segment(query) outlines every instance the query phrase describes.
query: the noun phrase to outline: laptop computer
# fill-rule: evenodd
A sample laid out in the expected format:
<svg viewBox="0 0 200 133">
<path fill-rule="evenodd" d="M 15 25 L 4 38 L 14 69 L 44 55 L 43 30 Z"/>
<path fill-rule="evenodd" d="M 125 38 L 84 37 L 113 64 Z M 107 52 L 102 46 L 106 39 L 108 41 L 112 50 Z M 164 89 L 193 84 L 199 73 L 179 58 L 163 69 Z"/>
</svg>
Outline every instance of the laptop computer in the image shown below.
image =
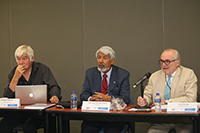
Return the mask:
<svg viewBox="0 0 200 133">
<path fill-rule="evenodd" d="M 15 88 L 15 98 L 19 98 L 20 100 L 20 104 L 26 104 L 41 103 L 46 103 L 47 101 L 47 85 L 17 85 Z"/>
</svg>

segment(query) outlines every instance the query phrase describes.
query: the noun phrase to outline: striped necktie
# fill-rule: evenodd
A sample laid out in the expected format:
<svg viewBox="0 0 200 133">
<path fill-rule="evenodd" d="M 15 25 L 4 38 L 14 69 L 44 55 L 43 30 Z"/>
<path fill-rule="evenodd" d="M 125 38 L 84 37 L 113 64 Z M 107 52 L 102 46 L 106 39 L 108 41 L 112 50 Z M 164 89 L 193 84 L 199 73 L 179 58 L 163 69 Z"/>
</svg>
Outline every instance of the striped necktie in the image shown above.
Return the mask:
<svg viewBox="0 0 200 133">
<path fill-rule="evenodd" d="M 170 80 L 172 76 L 170 76 L 172 75 L 168 76 L 168 80 L 165 87 L 164 98 L 165 100 L 169 100 L 170 98 L 171 84 L 171 80 Z"/>
</svg>

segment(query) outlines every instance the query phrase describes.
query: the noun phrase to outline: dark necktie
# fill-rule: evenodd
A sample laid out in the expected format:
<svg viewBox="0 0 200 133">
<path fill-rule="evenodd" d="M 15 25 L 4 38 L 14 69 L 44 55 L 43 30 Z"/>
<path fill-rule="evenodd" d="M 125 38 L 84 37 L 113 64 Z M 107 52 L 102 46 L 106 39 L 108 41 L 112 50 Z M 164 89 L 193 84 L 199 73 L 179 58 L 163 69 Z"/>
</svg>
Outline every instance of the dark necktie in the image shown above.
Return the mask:
<svg viewBox="0 0 200 133">
<path fill-rule="evenodd" d="M 108 87 L 106 77 L 108 76 L 105 74 L 102 76 L 104 77 L 102 81 L 101 92 L 101 93 L 106 94 L 108 93 Z"/>
<path fill-rule="evenodd" d="M 170 80 L 172 76 L 170 76 L 172 75 L 168 76 L 168 80 L 166 84 L 165 90 L 164 97 L 165 100 L 169 100 L 170 99 L 171 85 L 171 80 Z"/>
</svg>

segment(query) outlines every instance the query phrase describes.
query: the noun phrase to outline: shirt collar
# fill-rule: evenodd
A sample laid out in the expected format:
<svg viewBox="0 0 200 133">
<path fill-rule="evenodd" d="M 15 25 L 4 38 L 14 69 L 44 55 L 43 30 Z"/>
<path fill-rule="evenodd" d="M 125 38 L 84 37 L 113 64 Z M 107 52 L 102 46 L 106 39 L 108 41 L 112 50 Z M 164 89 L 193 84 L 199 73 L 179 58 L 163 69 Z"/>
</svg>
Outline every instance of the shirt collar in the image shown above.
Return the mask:
<svg viewBox="0 0 200 133">
<path fill-rule="evenodd" d="M 111 65 L 111 69 L 106 73 L 101 72 L 101 74 L 102 78 L 104 74 L 106 74 L 109 80 L 112 70 L 112 66 Z"/>
<path fill-rule="evenodd" d="M 172 74 L 171 75 L 172 77 L 170 78 L 173 78 L 177 71 L 177 70 Z M 167 80 L 169 76 L 167 74 L 166 76 Z"/>
</svg>

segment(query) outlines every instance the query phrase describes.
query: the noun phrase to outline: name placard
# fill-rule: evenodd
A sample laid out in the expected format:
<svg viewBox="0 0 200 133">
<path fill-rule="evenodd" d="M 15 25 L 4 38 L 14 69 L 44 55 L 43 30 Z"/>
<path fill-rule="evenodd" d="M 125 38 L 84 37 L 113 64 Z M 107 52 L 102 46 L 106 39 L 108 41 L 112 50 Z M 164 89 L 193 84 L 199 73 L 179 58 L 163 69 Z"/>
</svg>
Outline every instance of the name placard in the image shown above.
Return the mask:
<svg viewBox="0 0 200 133">
<path fill-rule="evenodd" d="M 20 99 L 18 98 L 0 98 L 0 107 L 19 107 L 20 105 Z"/>
<path fill-rule="evenodd" d="M 196 102 L 176 102 L 172 103 L 168 103 L 167 110 L 167 112 L 197 112 L 198 110 L 198 103 Z"/>
<path fill-rule="evenodd" d="M 90 110 L 93 111 L 91 110 L 96 111 L 109 111 L 110 110 L 111 102 L 107 102 L 95 101 L 83 101 L 82 108 L 82 110 L 88 110 L 88 111 Z"/>
</svg>

